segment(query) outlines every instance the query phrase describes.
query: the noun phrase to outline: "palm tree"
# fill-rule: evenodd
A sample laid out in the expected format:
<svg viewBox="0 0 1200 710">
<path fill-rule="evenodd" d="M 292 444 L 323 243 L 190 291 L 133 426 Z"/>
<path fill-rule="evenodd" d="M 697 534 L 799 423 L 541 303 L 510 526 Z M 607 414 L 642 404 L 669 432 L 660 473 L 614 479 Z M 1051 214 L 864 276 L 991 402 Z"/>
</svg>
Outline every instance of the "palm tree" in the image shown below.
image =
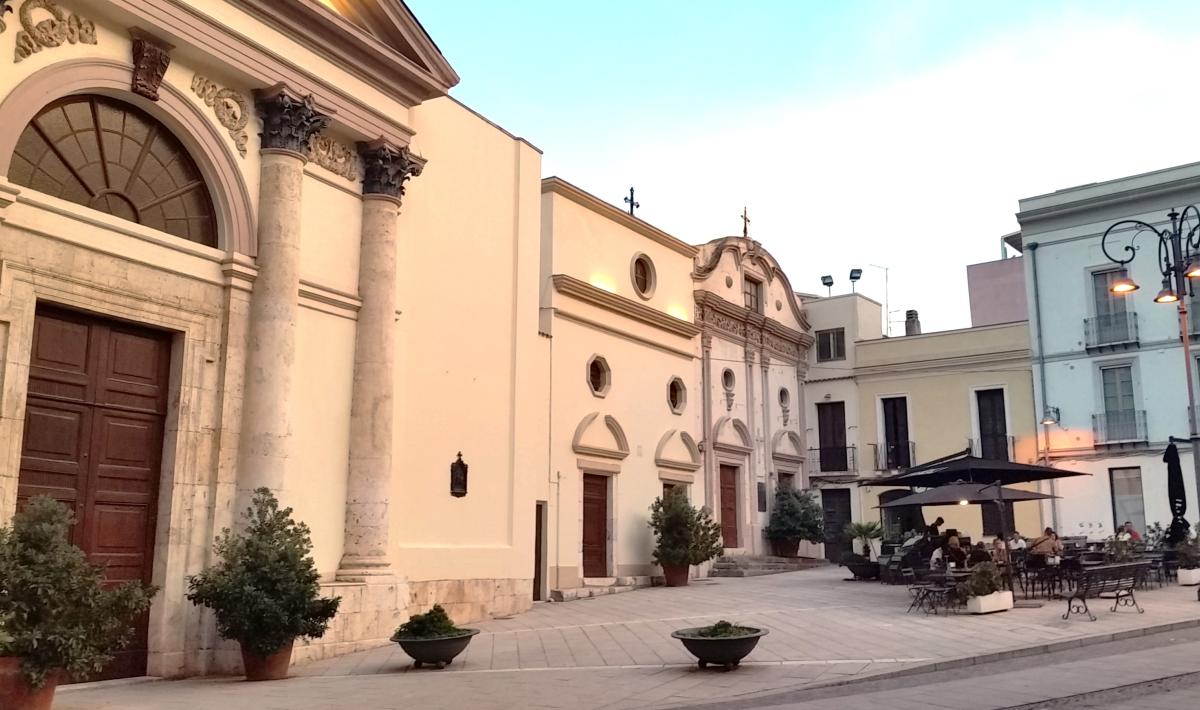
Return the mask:
<svg viewBox="0 0 1200 710">
<path fill-rule="evenodd" d="M 875 521 L 868 522 L 851 522 L 846 525 L 845 530 L 846 536 L 853 540 L 859 541 L 864 552 L 864 556 L 870 559 L 874 553 L 872 541 L 883 537 L 883 532 L 881 524 Z"/>
</svg>

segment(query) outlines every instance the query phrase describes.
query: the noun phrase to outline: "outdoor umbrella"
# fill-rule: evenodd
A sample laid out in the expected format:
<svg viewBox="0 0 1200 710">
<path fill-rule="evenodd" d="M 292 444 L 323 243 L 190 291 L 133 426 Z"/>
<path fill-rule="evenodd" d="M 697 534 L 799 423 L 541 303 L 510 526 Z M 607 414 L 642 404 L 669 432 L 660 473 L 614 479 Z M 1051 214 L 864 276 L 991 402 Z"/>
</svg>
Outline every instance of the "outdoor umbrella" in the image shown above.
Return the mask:
<svg viewBox="0 0 1200 710">
<path fill-rule="evenodd" d="M 1173 439 L 1166 448 L 1163 459 L 1167 466 L 1167 482 L 1169 503 L 1173 514 L 1173 518 L 1166 536 L 1166 540 L 1169 544 L 1173 545 L 1186 539 L 1189 533 L 1190 525 L 1184 517 L 1187 509 L 1185 488 L 1178 451 Z"/>
<path fill-rule="evenodd" d="M 883 486 L 933 487 L 962 482 L 974 482 L 982 484 L 1006 485 L 1090 474 L 1038 465 L 1016 463 L 1010 461 L 985 459 L 969 455 L 969 451 L 965 451 L 931 461 L 890 476 L 861 480 L 858 485 Z"/>
<path fill-rule="evenodd" d="M 965 504 L 977 504 L 994 503 L 1000 500 L 1001 494 L 994 485 L 974 483 L 954 483 L 930 489 L 879 505 L 878 508 L 888 508 L 912 505 L 942 505 Z M 1049 499 L 1058 497 L 1041 493 L 1016 489 L 1004 488 L 1002 494 L 1004 502 L 1013 502 Z"/>
</svg>

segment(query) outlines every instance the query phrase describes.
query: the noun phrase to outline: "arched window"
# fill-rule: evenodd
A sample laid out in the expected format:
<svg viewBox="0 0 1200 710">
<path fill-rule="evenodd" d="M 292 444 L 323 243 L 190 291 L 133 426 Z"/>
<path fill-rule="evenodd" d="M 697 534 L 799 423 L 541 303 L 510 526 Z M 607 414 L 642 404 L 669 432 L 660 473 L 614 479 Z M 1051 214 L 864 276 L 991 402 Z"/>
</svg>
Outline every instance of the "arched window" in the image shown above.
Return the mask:
<svg viewBox="0 0 1200 710">
<path fill-rule="evenodd" d="M 9 179 L 14 183 L 208 246 L 216 246 L 216 228 L 211 197 L 199 169 L 176 137 L 165 126 L 139 109 L 106 96 L 72 96 L 47 105 L 26 127 L 19 138 L 9 170 Z"/>
</svg>

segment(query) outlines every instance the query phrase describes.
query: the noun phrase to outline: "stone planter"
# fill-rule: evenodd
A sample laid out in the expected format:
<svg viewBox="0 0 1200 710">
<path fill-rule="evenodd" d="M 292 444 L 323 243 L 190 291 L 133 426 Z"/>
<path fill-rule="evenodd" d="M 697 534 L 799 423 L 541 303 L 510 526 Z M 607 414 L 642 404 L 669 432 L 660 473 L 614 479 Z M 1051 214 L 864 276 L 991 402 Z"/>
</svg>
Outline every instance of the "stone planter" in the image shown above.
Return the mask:
<svg viewBox="0 0 1200 710">
<path fill-rule="evenodd" d="M 665 586 L 672 587 L 684 586 L 688 585 L 690 568 L 688 565 L 662 565 L 664 574 Z"/>
<path fill-rule="evenodd" d="M 56 686 L 59 680 L 59 673 L 50 672 L 44 685 L 37 690 L 31 689 L 20 670 L 21 658 L 9 656 L 0 657 L 0 708 L 7 710 L 51 710 Z"/>
<path fill-rule="evenodd" d="M 975 596 L 967 598 L 967 609 L 970 614 L 984 614 L 1005 611 L 1013 608 L 1014 602 L 1012 591 L 1004 590 L 981 596 Z"/>
<path fill-rule="evenodd" d="M 672 637 L 680 640 L 686 649 L 698 659 L 698 667 L 703 669 L 710 665 L 720 665 L 727 671 L 738 666 L 741 660 L 755 648 L 760 638 L 768 633 L 766 629 L 752 629 L 753 633 L 741 636 L 727 637 L 701 637 L 696 634 L 703 627 L 684 628 L 671 633 Z"/>
<path fill-rule="evenodd" d="M 414 659 L 414 668 L 421 668 L 425 665 L 431 665 L 438 669 L 442 669 L 467 648 L 473 636 L 479 633 L 479 629 L 463 629 L 463 633 L 457 636 L 427 639 L 412 638 L 408 639 L 402 638 L 396 640 L 405 653 Z"/>
<path fill-rule="evenodd" d="M 1180 585 L 1189 586 L 1200 585 L 1200 568 L 1194 569 L 1186 569 L 1180 568 L 1178 571 L 1178 579 Z"/>
<path fill-rule="evenodd" d="M 782 557 L 798 557 L 799 539 L 792 540 L 784 539 L 771 540 L 773 546 L 775 555 Z"/>
<path fill-rule="evenodd" d="M 274 653 L 265 657 L 248 650 L 244 645 L 241 650 L 246 681 L 258 681 L 279 680 L 287 678 L 293 649 L 294 641 L 289 641 L 287 644 Z"/>
<path fill-rule="evenodd" d="M 861 563 L 847 563 L 845 566 L 853 575 L 856 580 L 874 580 L 879 578 L 880 574 L 880 565 L 876 562 L 863 562 Z"/>
</svg>

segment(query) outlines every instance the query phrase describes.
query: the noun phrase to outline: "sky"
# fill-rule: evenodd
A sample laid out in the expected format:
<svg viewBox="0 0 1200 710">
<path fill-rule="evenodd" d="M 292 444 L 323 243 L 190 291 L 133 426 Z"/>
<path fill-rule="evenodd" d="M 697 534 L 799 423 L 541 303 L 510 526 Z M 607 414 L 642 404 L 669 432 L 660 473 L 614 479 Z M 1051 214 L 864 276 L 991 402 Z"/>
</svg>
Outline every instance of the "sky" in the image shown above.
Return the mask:
<svg viewBox="0 0 1200 710">
<path fill-rule="evenodd" d="M 778 259 L 796 291 L 823 293 L 821 275 L 834 276 L 833 294 L 848 292 L 851 267 L 865 270 L 857 290 L 889 306 L 892 333 L 903 333 L 904 310 L 917 308 L 926 331 L 970 326 L 965 265 L 1001 258 L 1001 236 L 1017 229 L 1018 200 L 1064 188 L 1200 160 L 1200 3 L 1179 1 L 873 0 L 575 0 L 407 0 L 462 80 L 451 95 L 543 151 L 543 176 L 557 175 L 618 206 L 635 186 L 639 217 L 692 244 L 740 233 L 743 206 L 750 213 L 750 234 Z"/>
</svg>

